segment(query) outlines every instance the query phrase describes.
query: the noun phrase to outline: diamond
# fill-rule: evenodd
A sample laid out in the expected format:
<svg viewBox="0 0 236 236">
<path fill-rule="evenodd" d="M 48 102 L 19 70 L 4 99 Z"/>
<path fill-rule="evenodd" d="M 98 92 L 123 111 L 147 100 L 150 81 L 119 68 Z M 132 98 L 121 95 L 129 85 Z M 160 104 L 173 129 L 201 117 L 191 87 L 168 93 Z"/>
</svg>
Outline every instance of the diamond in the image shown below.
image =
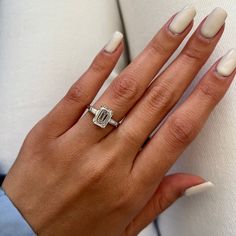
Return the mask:
<svg viewBox="0 0 236 236">
<path fill-rule="evenodd" d="M 97 125 L 102 128 L 105 128 L 109 123 L 112 117 L 112 111 L 106 107 L 105 106 L 101 106 L 100 109 L 98 109 L 94 118 L 93 119 L 93 123 Z"/>
</svg>

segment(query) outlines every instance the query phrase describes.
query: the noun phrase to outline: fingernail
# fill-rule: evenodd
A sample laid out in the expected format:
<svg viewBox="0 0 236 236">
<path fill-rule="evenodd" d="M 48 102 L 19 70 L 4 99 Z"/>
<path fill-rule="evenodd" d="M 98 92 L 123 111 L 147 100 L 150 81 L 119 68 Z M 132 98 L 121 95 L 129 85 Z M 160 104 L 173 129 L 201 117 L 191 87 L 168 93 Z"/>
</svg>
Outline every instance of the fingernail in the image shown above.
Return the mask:
<svg viewBox="0 0 236 236">
<path fill-rule="evenodd" d="M 217 8 L 215 8 L 207 17 L 201 28 L 201 33 L 204 37 L 209 38 L 211 38 L 215 36 L 219 31 L 224 24 L 227 17 L 227 12 L 223 9 L 219 7 Z"/>
<path fill-rule="evenodd" d="M 106 52 L 111 53 L 112 53 L 117 49 L 123 38 L 123 34 L 121 32 L 117 31 L 113 33 L 112 37 L 107 44 L 104 49 Z"/>
<path fill-rule="evenodd" d="M 188 26 L 192 21 L 196 14 L 196 11 L 194 7 L 192 6 L 187 6 L 184 8 L 179 12 L 177 14 L 173 19 L 170 25 L 169 26 L 170 31 L 175 34 L 179 34 L 183 32 Z"/>
<path fill-rule="evenodd" d="M 219 74 L 226 77 L 232 74 L 233 72 L 236 68 L 236 51 L 235 49 L 231 49 L 225 56 L 223 56 L 218 64 L 216 69 L 218 73 Z"/>
<path fill-rule="evenodd" d="M 184 193 L 184 196 L 190 196 L 198 194 L 206 191 L 214 187 L 214 184 L 210 182 L 205 182 L 199 185 L 197 185 L 187 189 Z"/>
</svg>

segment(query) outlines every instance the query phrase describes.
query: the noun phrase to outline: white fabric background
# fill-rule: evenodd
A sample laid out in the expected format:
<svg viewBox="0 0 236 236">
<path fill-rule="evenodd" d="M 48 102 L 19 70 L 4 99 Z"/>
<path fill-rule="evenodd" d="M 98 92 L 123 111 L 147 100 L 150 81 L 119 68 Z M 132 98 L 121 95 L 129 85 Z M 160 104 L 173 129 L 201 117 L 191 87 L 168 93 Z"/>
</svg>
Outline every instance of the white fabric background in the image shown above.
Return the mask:
<svg viewBox="0 0 236 236">
<path fill-rule="evenodd" d="M 236 236 L 236 121 L 236 83 L 234 82 L 227 94 L 214 111 L 203 130 L 197 138 L 183 154 L 172 170 L 175 172 L 179 171 L 188 172 L 200 175 L 216 184 L 214 191 L 189 198 L 183 198 L 165 212 L 160 218 L 160 228 L 163 236 L 213 236 L 220 236 L 224 235 L 231 236 Z M 167 0 L 120 0 L 129 44 L 130 54 L 132 58 L 138 54 L 148 41 L 154 34 L 167 20 L 170 16 L 188 4 L 195 5 L 198 11 L 195 26 L 216 6 L 220 6 L 226 9 L 229 14 L 227 21 L 225 34 L 212 56 L 193 84 L 193 87 L 209 66 L 232 47 L 236 47 L 236 0 Z M 190 93 L 191 87 L 185 95 L 184 98 Z"/>
</svg>

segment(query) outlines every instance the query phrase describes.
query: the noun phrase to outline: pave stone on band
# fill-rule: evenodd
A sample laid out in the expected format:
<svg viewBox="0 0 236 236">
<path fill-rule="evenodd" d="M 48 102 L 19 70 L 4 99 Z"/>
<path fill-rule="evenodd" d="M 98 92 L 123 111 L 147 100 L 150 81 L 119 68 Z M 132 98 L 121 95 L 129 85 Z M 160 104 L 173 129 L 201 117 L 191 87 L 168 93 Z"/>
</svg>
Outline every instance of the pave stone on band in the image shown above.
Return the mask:
<svg viewBox="0 0 236 236">
<path fill-rule="evenodd" d="M 112 125 L 116 127 L 118 127 L 119 123 L 113 119 L 112 120 L 113 112 L 113 111 L 105 106 L 102 106 L 98 109 L 95 108 L 90 105 L 88 107 L 88 111 L 95 115 L 95 117 L 93 119 L 93 123 L 98 126 L 102 128 L 105 128 L 108 124 Z"/>
</svg>

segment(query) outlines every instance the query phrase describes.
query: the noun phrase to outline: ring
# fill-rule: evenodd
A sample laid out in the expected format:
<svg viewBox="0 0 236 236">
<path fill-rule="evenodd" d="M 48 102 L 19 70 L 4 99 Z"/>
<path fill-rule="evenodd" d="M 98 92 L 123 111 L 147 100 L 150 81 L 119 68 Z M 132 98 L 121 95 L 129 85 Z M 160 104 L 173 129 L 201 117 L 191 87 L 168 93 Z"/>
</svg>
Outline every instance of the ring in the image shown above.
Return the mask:
<svg viewBox="0 0 236 236">
<path fill-rule="evenodd" d="M 90 105 L 88 107 L 88 111 L 95 115 L 93 119 L 93 123 L 98 126 L 102 128 L 105 128 L 108 124 L 112 125 L 116 127 L 118 127 L 119 123 L 113 119 L 112 120 L 113 112 L 113 111 L 105 106 L 102 106 L 98 109 L 95 108 Z"/>
</svg>

